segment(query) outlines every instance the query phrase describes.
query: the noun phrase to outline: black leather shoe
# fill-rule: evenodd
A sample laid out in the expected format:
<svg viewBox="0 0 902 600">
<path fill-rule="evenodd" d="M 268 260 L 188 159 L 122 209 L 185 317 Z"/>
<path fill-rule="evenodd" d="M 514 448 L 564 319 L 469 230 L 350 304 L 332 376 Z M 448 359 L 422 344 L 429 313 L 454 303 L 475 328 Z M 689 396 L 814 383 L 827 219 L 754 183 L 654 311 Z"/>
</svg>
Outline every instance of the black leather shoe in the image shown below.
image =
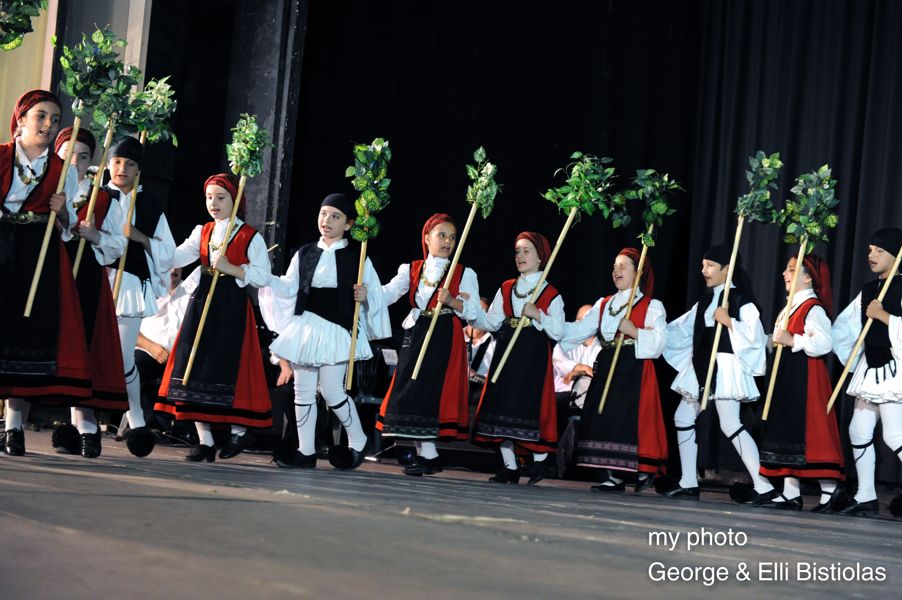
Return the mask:
<svg viewBox="0 0 902 600">
<path fill-rule="evenodd" d="M 80 453 L 81 449 L 81 444 L 80 435 L 76 427 L 70 424 L 65 424 L 54 429 L 51 439 L 52 446 L 55 452 L 62 454 L 69 454 L 76 455 Z"/>
<path fill-rule="evenodd" d="M 4 447 L 5 453 L 11 456 L 23 456 L 25 453 L 25 446 L 24 431 L 22 427 L 6 431 L 6 437 Z"/>
<path fill-rule="evenodd" d="M 222 449 L 219 454 L 219 459 L 229 459 L 234 457 L 243 452 L 245 448 L 249 446 L 250 442 L 250 433 L 245 433 L 243 434 L 232 434 L 227 443 Z"/>
<path fill-rule="evenodd" d="M 757 505 L 763 508 L 782 510 L 801 511 L 803 507 L 803 502 L 801 496 L 790 499 L 786 498 L 783 494 L 779 494 L 771 499 L 762 503 Z M 777 498 L 781 498 L 781 501 L 776 501 Z"/>
<path fill-rule="evenodd" d="M 274 459 L 274 462 L 280 467 L 287 468 L 315 469 L 317 461 L 317 456 L 315 453 L 311 455 L 305 455 L 299 451 L 295 451 L 294 455 L 289 457 L 279 456 Z"/>
<path fill-rule="evenodd" d="M 621 492 L 625 491 L 625 481 L 616 482 L 611 479 L 607 479 L 607 480 L 598 485 L 592 486 L 591 491 L 606 493 L 609 492 Z"/>
<path fill-rule="evenodd" d="M 890 504 L 891 515 L 896 518 L 902 518 L 902 495 L 894 497 Z"/>
<path fill-rule="evenodd" d="M 538 462 L 533 462 L 530 475 L 527 485 L 535 485 L 546 477 L 556 466 L 556 455 L 549 453 L 547 457 L 543 460 Z"/>
<path fill-rule="evenodd" d="M 875 516 L 879 514 L 879 504 L 877 499 L 864 502 L 857 502 L 854 498 L 850 498 L 847 504 L 842 508 L 836 512 L 839 514 L 854 516 L 861 516 L 865 517 L 870 516 Z"/>
<path fill-rule="evenodd" d="M 215 462 L 216 454 L 215 447 L 199 444 L 192 447 L 192 449 L 184 458 L 185 461 L 192 462 Z"/>
<path fill-rule="evenodd" d="M 519 480 L 519 471 L 516 469 L 508 469 L 504 467 L 494 476 L 488 479 L 491 482 L 506 484 L 518 484 Z"/>
<path fill-rule="evenodd" d="M 687 500 L 697 501 L 700 497 L 700 492 L 698 487 L 686 488 L 681 487 L 677 484 L 673 484 L 675 486 L 658 492 L 665 497 Z"/>
<path fill-rule="evenodd" d="M 413 476 L 431 475 L 443 471 L 443 468 L 440 457 L 436 457 L 432 459 L 425 459 L 420 456 L 416 456 L 412 464 L 411 464 L 403 468 L 404 475 Z"/>
<path fill-rule="evenodd" d="M 634 488 L 634 493 L 639 494 L 645 490 L 654 487 L 655 476 L 649 474 L 643 478 L 640 476 Z"/>
<path fill-rule="evenodd" d="M 156 438 L 150 429 L 146 426 L 142 426 L 134 429 L 129 429 L 124 435 L 128 450 L 136 457 L 145 457 L 151 453 L 156 443 Z"/>
<path fill-rule="evenodd" d="M 758 507 L 764 506 L 772 502 L 776 498 L 780 497 L 781 493 L 775 489 L 769 491 L 764 493 L 758 493 L 753 491 L 753 495 L 744 501 L 736 500 L 739 504 L 746 504 Z"/>
<path fill-rule="evenodd" d="M 827 501 L 828 502 L 821 503 L 811 509 L 811 512 L 816 513 L 826 514 L 835 512 L 845 500 L 845 490 L 843 484 L 837 484 L 837 485 Z"/>
<path fill-rule="evenodd" d="M 329 462 L 336 470 L 352 470 L 357 468 L 364 462 L 366 455 L 366 449 L 369 444 L 368 440 L 361 451 L 356 450 L 350 447 L 340 446 L 332 446 L 329 451 Z"/>
<path fill-rule="evenodd" d="M 101 443 L 101 434 L 99 431 L 92 434 L 80 434 L 80 454 L 86 458 L 95 458 L 100 456 L 102 450 Z"/>
</svg>

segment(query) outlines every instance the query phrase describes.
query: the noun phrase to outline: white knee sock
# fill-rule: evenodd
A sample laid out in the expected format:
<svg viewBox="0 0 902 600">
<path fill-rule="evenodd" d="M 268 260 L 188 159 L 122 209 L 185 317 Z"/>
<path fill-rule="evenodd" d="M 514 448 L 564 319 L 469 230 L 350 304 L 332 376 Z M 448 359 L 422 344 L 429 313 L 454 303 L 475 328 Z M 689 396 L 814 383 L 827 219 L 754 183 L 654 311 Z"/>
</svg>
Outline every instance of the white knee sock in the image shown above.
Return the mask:
<svg viewBox="0 0 902 600">
<path fill-rule="evenodd" d="M 787 500 L 791 500 L 800 496 L 801 495 L 799 479 L 794 477 L 785 477 L 784 482 L 782 495 Z M 782 498 L 778 499 L 775 498 L 776 501 L 782 501 Z"/>
<path fill-rule="evenodd" d="M 141 401 L 141 386 L 139 373 L 134 361 L 134 354 L 142 319 L 141 317 L 125 317 L 119 316 L 118 323 L 125 375 L 126 387 L 129 404 L 128 419 L 129 425 L 132 429 L 146 426 Z"/>
<path fill-rule="evenodd" d="M 858 489 L 854 499 L 859 502 L 866 502 L 877 499 L 875 484 L 876 455 L 873 441 L 873 436 L 879 416 L 879 407 L 862 399 L 857 398 L 849 428 L 849 433 L 858 481 Z"/>
<path fill-rule="evenodd" d="M 897 457 L 902 461 L 902 404 L 896 403 L 884 403 L 879 406 L 879 412 L 883 430 L 883 438 L 886 444 Z"/>
<path fill-rule="evenodd" d="M 21 398 L 11 398 L 7 398 L 5 414 L 5 431 L 23 428 L 26 417 L 26 413 L 29 402 Z"/>
<path fill-rule="evenodd" d="M 367 437 L 363 430 L 361 421 L 358 415 L 355 403 L 346 393 L 344 387 L 344 380 L 347 364 L 343 363 L 336 365 L 326 365 L 319 368 L 319 386 L 326 403 L 339 420 L 347 434 L 349 447 L 358 451 L 363 450 L 367 441 Z"/>
<path fill-rule="evenodd" d="M 73 421 L 80 434 L 92 434 L 97 433 L 98 429 L 95 412 L 93 409 L 87 408 L 75 407 L 71 410 L 74 417 Z"/>
<path fill-rule="evenodd" d="M 235 435 L 243 436 L 247 431 L 247 427 L 239 425 L 230 425 L 230 434 Z"/>
<path fill-rule="evenodd" d="M 533 453 L 534 461 L 535 462 L 539 462 L 543 461 L 547 458 L 548 454 L 549 453 Z"/>
<path fill-rule="evenodd" d="M 439 456 L 437 450 L 435 442 L 426 440 L 416 441 L 415 444 L 417 450 L 417 454 L 424 459 L 429 460 L 435 459 Z"/>
<path fill-rule="evenodd" d="M 505 468 L 512 470 L 517 470 L 517 462 L 513 444 L 511 441 L 507 440 L 500 445 L 500 451 Z"/>
<path fill-rule="evenodd" d="M 682 474 L 679 484 L 681 488 L 698 488 L 697 469 L 697 457 L 698 449 L 694 427 L 700 405 L 696 402 L 690 402 L 684 399 L 679 404 L 674 415 L 680 458 Z"/>
<path fill-rule="evenodd" d="M 211 424 L 199 422 L 195 422 L 196 429 L 198 434 L 200 444 L 208 446 L 214 446 L 214 441 Z"/>
<path fill-rule="evenodd" d="M 296 420 L 299 444 L 298 450 L 307 457 L 316 453 L 315 442 L 317 411 L 317 405 L 313 404 L 309 405 L 295 404 L 295 416 Z"/>
<path fill-rule="evenodd" d="M 820 503 L 827 503 L 835 490 L 837 486 L 837 481 L 830 479 L 820 479 L 819 481 L 821 492 Z"/>
<path fill-rule="evenodd" d="M 753 481 L 755 491 L 760 494 L 768 492 L 774 489 L 770 482 L 760 474 L 760 461 L 758 449 L 751 435 L 743 427 L 739 416 L 740 402 L 733 400 L 715 400 L 716 404 L 721 430 L 731 441 Z"/>
</svg>

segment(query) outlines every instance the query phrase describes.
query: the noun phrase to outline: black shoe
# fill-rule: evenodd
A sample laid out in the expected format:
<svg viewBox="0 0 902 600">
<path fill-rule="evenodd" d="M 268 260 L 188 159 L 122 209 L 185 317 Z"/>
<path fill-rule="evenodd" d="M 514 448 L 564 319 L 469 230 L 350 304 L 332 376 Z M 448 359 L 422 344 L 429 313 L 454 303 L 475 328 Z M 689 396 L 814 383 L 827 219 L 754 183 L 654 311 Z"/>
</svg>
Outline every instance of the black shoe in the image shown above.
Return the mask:
<svg viewBox="0 0 902 600">
<path fill-rule="evenodd" d="M 80 435 L 76 427 L 70 424 L 65 424 L 54 429 L 51 440 L 52 446 L 55 452 L 62 454 L 69 454 L 76 455 L 80 453 L 81 449 L 81 444 Z"/>
<path fill-rule="evenodd" d="M 821 503 L 811 509 L 811 512 L 816 513 L 826 514 L 835 512 L 846 499 L 844 486 L 839 482 L 827 501 L 828 502 Z"/>
<path fill-rule="evenodd" d="M 609 492 L 621 492 L 625 491 L 625 482 L 623 481 L 616 482 L 612 479 L 608 479 L 600 484 L 590 487 L 591 491 L 606 493 Z"/>
<path fill-rule="evenodd" d="M 102 450 L 101 441 L 101 434 L 99 431 L 92 434 L 80 434 L 80 454 L 86 458 L 95 458 L 100 456 Z"/>
<path fill-rule="evenodd" d="M 638 479 L 636 484 L 634 488 L 634 493 L 639 494 L 644 491 L 653 487 L 655 480 L 655 476 L 650 474 L 649 473 L 646 477 Z"/>
<path fill-rule="evenodd" d="M 902 495 L 894 497 L 890 504 L 890 509 L 892 517 L 898 518 L 902 517 Z"/>
<path fill-rule="evenodd" d="M 133 429 L 127 430 L 124 436 L 128 450 L 136 457 L 145 457 L 151 453 L 156 443 L 156 438 L 147 425 Z"/>
<path fill-rule="evenodd" d="M 763 508 L 782 510 L 801 511 L 803 508 L 803 502 L 801 496 L 790 499 L 786 498 L 782 493 L 772 498 L 757 505 Z M 782 501 L 776 501 L 776 498 L 782 498 Z"/>
<path fill-rule="evenodd" d="M 242 453 L 250 444 L 250 434 L 246 432 L 243 434 L 232 434 L 226 444 L 219 453 L 219 459 L 230 459 Z"/>
<path fill-rule="evenodd" d="M 215 462 L 216 454 L 215 447 L 199 444 L 192 447 L 192 449 L 184 458 L 185 461 L 192 462 Z"/>
<path fill-rule="evenodd" d="M 778 496 L 779 492 L 773 490 L 760 494 L 755 490 L 752 484 L 737 482 L 732 485 L 729 490 L 729 495 L 732 500 L 738 504 L 758 506 Z"/>
<path fill-rule="evenodd" d="M 432 459 L 425 459 L 420 456 L 416 456 L 413 463 L 403 468 L 404 474 L 410 476 L 432 475 L 443 471 L 442 460 L 438 456 Z"/>
<path fill-rule="evenodd" d="M 22 427 L 6 431 L 6 437 L 4 447 L 5 453 L 11 456 L 23 456 L 25 453 L 25 448 L 24 431 Z"/>
<path fill-rule="evenodd" d="M 681 487 L 678 483 L 674 482 L 670 488 L 658 488 L 656 485 L 656 490 L 660 494 L 666 497 L 687 500 L 698 501 L 700 497 L 700 492 L 699 487 L 685 488 Z"/>
<path fill-rule="evenodd" d="M 274 462 L 280 467 L 285 468 L 315 469 L 317 461 L 317 456 L 315 453 L 308 456 L 296 450 L 292 456 L 278 456 L 274 458 Z"/>
<path fill-rule="evenodd" d="M 861 516 L 865 517 L 870 516 L 875 516 L 879 514 L 879 504 L 877 499 L 864 502 L 857 502 L 854 497 L 849 499 L 845 506 L 836 512 L 839 514 L 854 516 Z"/>
<path fill-rule="evenodd" d="M 758 507 L 766 506 L 776 498 L 781 496 L 781 493 L 775 489 L 771 489 L 770 491 L 762 493 L 754 492 L 754 495 L 749 497 L 743 501 L 740 499 L 734 500 L 741 504 L 746 504 Z"/>
<path fill-rule="evenodd" d="M 504 466 L 495 476 L 491 477 L 488 481 L 496 483 L 517 485 L 519 481 L 519 471 L 516 469 L 508 469 Z"/>
<path fill-rule="evenodd" d="M 352 470 L 357 468 L 364 462 L 366 455 L 366 449 L 369 444 L 368 439 L 362 450 L 356 450 L 350 447 L 340 446 L 332 446 L 329 451 L 329 462 L 336 470 Z"/>
<path fill-rule="evenodd" d="M 530 476 L 527 485 L 535 485 L 546 477 L 556 466 L 556 455 L 549 453 L 547 457 L 543 460 L 538 462 L 533 462 L 531 469 Z"/>
</svg>

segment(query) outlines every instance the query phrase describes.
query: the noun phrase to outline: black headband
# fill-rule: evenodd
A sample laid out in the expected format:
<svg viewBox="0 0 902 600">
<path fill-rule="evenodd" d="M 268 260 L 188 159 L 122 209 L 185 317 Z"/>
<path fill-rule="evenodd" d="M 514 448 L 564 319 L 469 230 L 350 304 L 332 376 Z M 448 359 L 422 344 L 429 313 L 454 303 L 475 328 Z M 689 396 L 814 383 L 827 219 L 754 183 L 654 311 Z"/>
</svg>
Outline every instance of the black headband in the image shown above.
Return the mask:
<svg viewBox="0 0 902 600">
<path fill-rule="evenodd" d="M 330 206 L 335 208 L 342 212 L 348 220 L 354 220 L 357 215 L 354 203 L 348 196 L 338 193 L 334 193 L 326 196 L 321 205 L 321 207 Z"/>
</svg>

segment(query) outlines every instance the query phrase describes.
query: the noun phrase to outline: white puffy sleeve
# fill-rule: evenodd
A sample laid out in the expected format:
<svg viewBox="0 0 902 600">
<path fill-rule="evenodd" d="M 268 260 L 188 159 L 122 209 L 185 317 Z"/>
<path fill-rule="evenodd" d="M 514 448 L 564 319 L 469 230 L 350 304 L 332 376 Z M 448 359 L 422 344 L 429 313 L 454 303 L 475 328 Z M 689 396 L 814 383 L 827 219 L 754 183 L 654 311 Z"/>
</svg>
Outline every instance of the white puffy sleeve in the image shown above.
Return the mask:
<svg viewBox="0 0 902 600">
<path fill-rule="evenodd" d="M 637 359 L 654 359 L 660 357 L 667 344 L 667 334 L 666 311 L 663 305 L 660 301 L 652 299 L 649 304 L 644 323 L 644 328 L 639 329 L 635 350 Z"/>
<path fill-rule="evenodd" d="M 69 218 L 69 223 L 68 227 L 62 229 L 60 233 L 62 241 L 66 242 L 72 239 L 72 227 L 78 223 L 78 216 L 74 204 L 79 194 L 78 176 L 76 168 L 71 165 L 66 174 L 66 179 L 64 187 L 64 193 L 66 197 L 65 207 Z"/>
<path fill-rule="evenodd" d="M 119 203 L 116 199 L 112 199 L 106 215 L 98 230 L 100 235 L 100 239 L 98 245 L 92 245 L 92 249 L 98 263 L 103 266 L 110 265 L 120 257 L 126 248 L 128 240 L 122 233 L 124 224 L 122 212 Z"/>
<path fill-rule="evenodd" d="M 200 243 L 202 230 L 202 226 L 198 225 L 192 231 L 188 238 L 176 247 L 173 253 L 172 260 L 172 268 L 183 267 L 192 263 L 199 259 L 200 253 Z"/>
<path fill-rule="evenodd" d="M 845 308 L 832 325 L 833 351 L 844 365 L 849 358 L 853 348 L 862 329 L 861 316 L 861 293 Z M 852 358 L 852 364 L 849 370 L 854 371 L 860 358 L 862 350 L 860 347 L 858 356 Z"/>
<path fill-rule="evenodd" d="M 480 304 L 477 303 L 477 308 L 475 317 L 468 320 L 469 324 L 484 331 L 496 332 L 500 329 L 506 317 L 505 316 L 503 306 L 503 297 L 500 288 L 496 293 L 489 307 L 488 311 L 483 310 Z"/>
<path fill-rule="evenodd" d="M 266 245 L 262 237 L 259 232 L 254 235 L 248 248 L 248 254 L 249 262 L 240 266 L 244 272 L 244 280 L 235 278 L 236 284 L 242 288 L 250 285 L 253 287 L 260 288 L 268 285 L 271 277 L 271 265 Z"/>
<path fill-rule="evenodd" d="M 824 356 L 831 351 L 833 344 L 831 323 L 824 309 L 820 306 L 814 306 L 809 311 L 805 319 L 804 334 L 797 334 L 793 336 L 793 343 L 792 352 L 799 352 L 804 351 L 807 356 L 814 357 Z"/>
<path fill-rule="evenodd" d="M 465 293 L 469 295 L 469 299 L 465 300 L 459 296 L 458 297 L 463 303 L 462 312 L 455 311 L 455 314 L 464 321 L 468 321 L 476 317 L 481 308 L 478 280 L 477 276 L 473 270 L 466 267 L 461 278 L 459 289 L 460 293 Z"/>
<path fill-rule="evenodd" d="M 543 318 L 543 325 L 549 336 L 557 336 L 562 351 L 567 352 L 577 347 L 585 341 L 597 334 L 600 320 L 600 308 L 604 298 L 600 298 L 580 320 L 573 322 L 567 322 L 557 320 L 551 315 Z"/>
<path fill-rule="evenodd" d="M 696 303 L 689 311 L 666 325 L 666 341 L 663 356 L 667 363 L 680 373 L 692 362 L 693 344 L 693 333 L 698 303 Z"/>
<path fill-rule="evenodd" d="M 738 359 L 744 371 L 748 374 L 754 376 L 760 376 L 765 374 L 766 362 L 766 351 L 767 337 L 760 319 L 760 314 L 754 304 L 748 303 L 740 307 L 739 319 L 732 319 L 732 328 L 727 330 L 730 336 L 730 340 L 734 356 Z"/>
<path fill-rule="evenodd" d="M 563 337 L 563 333 L 558 328 L 550 330 L 544 327 L 546 319 L 552 321 L 565 322 L 565 313 L 564 302 L 559 293 L 550 303 L 548 307 L 547 313 L 543 311 L 541 320 L 531 322 L 538 331 L 544 331 L 549 338 L 555 341 L 559 341 Z"/>
<path fill-rule="evenodd" d="M 385 295 L 379 277 L 368 257 L 364 269 L 364 284 L 367 288 L 367 300 L 361 307 L 361 326 L 365 328 L 365 333 L 368 340 L 389 338 L 392 334 L 388 306 L 385 301 Z"/>
<path fill-rule="evenodd" d="M 399 266 L 397 274 L 386 284 L 381 286 L 382 299 L 386 307 L 393 304 L 403 296 L 409 292 L 410 286 L 410 263 L 405 263 Z"/>
<path fill-rule="evenodd" d="M 149 242 L 151 250 L 148 259 L 151 282 L 156 296 L 161 297 L 168 292 L 169 278 L 169 271 L 173 268 L 173 264 L 176 246 L 165 215 L 161 213 L 153 236 L 149 236 Z"/>
<path fill-rule="evenodd" d="M 268 285 L 260 288 L 258 294 L 258 300 L 262 316 L 268 329 L 280 335 L 294 315 L 297 299 L 297 295 L 299 284 L 299 257 L 296 252 L 291 261 L 286 275 L 280 277 L 270 274 Z"/>
</svg>

